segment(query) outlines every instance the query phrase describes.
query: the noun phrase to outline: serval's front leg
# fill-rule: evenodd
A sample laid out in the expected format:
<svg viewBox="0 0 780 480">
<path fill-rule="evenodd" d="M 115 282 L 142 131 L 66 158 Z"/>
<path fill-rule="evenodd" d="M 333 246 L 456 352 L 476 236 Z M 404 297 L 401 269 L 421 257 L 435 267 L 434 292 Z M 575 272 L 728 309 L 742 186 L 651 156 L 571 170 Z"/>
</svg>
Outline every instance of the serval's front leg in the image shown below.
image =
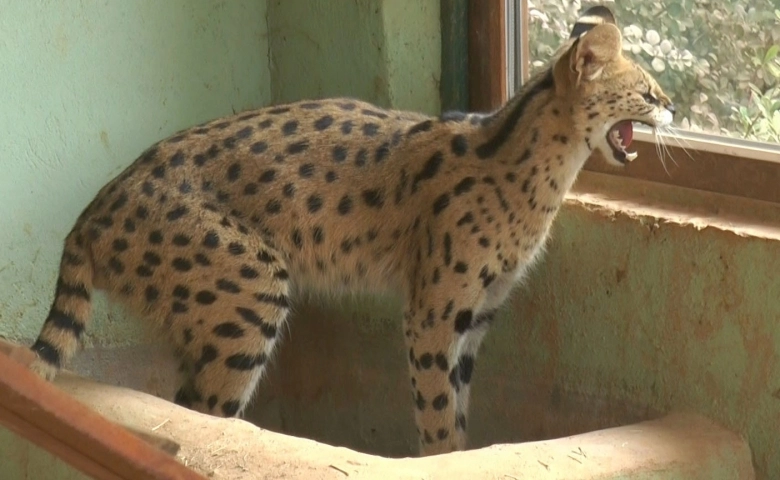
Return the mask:
<svg viewBox="0 0 780 480">
<path fill-rule="evenodd" d="M 470 327 L 460 336 L 458 348 L 458 360 L 451 368 L 449 374 L 449 380 L 456 392 L 457 401 L 456 416 L 459 421 L 458 425 L 465 436 L 470 399 L 471 383 L 479 348 L 495 316 L 495 309 L 476 315 Z"/>
<path fill-rule="evenodd" d="M 454 295 L 454 289 L 438 288 L 429 291 L 420 298 L 412 297 L 404 315 L 405 336 L 408 349 L 409 366 L 415 410 L 415 418 L 420 440 L 420 453 L 424 456 L 445 453 L 465 449 L 466 443 L 467 403 L 459 400 L 458 393 L 468 381 L 464 381 L 465 376 L 470 373 L 469 358 L 473 358 L 478 342 L 484 334 L 487 323 L 477 324 L 481 316 L 474 313 L 479 303 L 468 299 L 479 295 Z M 469 357 L 464 357 L 464 352 L 468 352 Z"/>
</svg>

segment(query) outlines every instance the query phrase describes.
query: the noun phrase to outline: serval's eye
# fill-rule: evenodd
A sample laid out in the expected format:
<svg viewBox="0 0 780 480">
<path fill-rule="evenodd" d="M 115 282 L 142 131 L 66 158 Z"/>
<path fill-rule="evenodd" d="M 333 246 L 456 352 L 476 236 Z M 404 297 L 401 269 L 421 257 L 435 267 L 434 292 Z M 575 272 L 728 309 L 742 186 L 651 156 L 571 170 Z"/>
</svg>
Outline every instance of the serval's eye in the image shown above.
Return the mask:
<svg viewBox="0 0 780 480">
<path fill-rule="evenodd" d="M 655 105 L 659 103 L 658 99 L 651 93 L 649 92 L 643 94 L 643 99 L 648 103 Z"/>
</svg>

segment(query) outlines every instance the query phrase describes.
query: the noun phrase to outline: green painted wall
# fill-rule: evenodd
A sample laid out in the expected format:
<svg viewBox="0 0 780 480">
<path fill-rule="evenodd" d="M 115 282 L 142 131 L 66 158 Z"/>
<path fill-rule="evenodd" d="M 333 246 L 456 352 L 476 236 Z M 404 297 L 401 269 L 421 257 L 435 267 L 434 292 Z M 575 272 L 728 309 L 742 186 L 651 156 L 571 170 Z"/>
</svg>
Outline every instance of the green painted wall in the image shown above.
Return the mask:
<svg viewBox="0 0 780 480">
<path fill-rule="evenodd" d="M 441 42 L 439 0 L 360 0 L 268 0 L 270 48 L 270 67 L 272 75 L 272 95 L 274 102 L 284 102 L 307 98 L 334 96 L 350 96 L 372 102 L 382 106 L 413 110 L 434 114 L 440 112 L 439 81 L 441 66 Z"/>
<path fill-rule="evenodd" d="M 221 3 L 208 0 L 133 1 L 104 3 L 74 2 L 55 3 L 8 0 L 0 17 L 0 30 L 4 35 L 0 48 L 4 74 L 0 76 L 0 132 L 0 148 L 6 170 L 0 178 L 0 220 L 0 291 L 8 293 L 0 297 L 0 335 L 24 342 L 34 338 L 46 314 L 53 291 L 62 240 L 80 211 L 103 184 L 118 173 L 149 144 L 178 129 L 236 110 L 308 97 L 348 95 L 385 105 L 434 113 L 439 112 L 440 35 L 438 1 L 272 0 L 239 0 Z M 120 311 L 98 298 L 86 342 L 104 345 L 124 345 L 147 339 Z"/>
<path fill-rule="evenodd" d="M 587 425 L 587 416 L 613 421 L 680 409 L 699 412 L 748 438 L 760 480 L 780 478 L 780 251 L 779 241 L 747 237 L 710 227 L 703 229 L 621 214 L 613 216 L 571 205 L 558 217 L 549 251 L 486 342 L 484 362 L 478 367 L 489 372 L 483 382 L 477 379 L 475 388 L 496 388 L 498 393 L 474 399 L 483 419 L 499 402 L 536 401 L 539 405 L 517 410 L 527 417 L 511 415 L 505 420 L 514 425 L 526 418 L 542 418 L 530 424 L 544 424 L 544 418 L 563 415 Z M 481 431 L 479 436 L 495 435 L 494 431 Z"/>
<path fill-rule="evenodd" d="M 500 314 L 486 339 L 475 367 L 469 433 L 472 447 L 552 438 L 633 423 L 677 410 L 698 412 L 744 436 L 749 442 L 760 480 L 780 479 L 780 241 L 743 236 L 714 228 L 703 229 L 619 213 L 614 215 L 571 204 L 565 206 L 553 227 L 547 252 Z M 400 321 L 401 305 L 396 302 L 367 300 L 321 305 L 315 301 L 298 307 L 277 360 L 247 417 L 264 427 L 363 450 L 397 456 L 414 455 L 417 449 Z M 673 441 L 658 437 L 672 447 Z"/>
<path fill-rule="evenodd" d="M 266 104 L 271 100 L 265 1 L 259 0 L 144 0 L 99 2 L 4 0 L 0 14 L 0 160 L 3 169 L 0 184 L 0 335 L 27 340 L 34 337 L 44 320 L 53 292 L 62 239 L 96 191 L 154 141 L 180 128 L 235 111 Z M 122 314 L 99 305 L 89 337 L 103 344 L 123 344 L 139 338 L 131 322 L 111 321 Z"/>
<path fill-rule="evenodd" d="M 10 480 L 20 480 L 24 479 L 37 480 L 55 479 L 60 480 L 86 480 L 90 478 L 54 455 L 0 426 L 0 478 Z"/>
</svg>

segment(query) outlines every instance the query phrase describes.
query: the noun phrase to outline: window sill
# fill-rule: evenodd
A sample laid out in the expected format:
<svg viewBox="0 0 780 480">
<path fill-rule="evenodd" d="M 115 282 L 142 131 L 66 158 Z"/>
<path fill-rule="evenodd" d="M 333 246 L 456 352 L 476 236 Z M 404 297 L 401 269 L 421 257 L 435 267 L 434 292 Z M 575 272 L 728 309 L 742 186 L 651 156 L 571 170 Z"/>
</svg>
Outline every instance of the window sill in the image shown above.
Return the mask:
<svg viewBox="0 0 780 480">
<path fill-rule="evenodd" d="M 742 197 L 780 204 L 780 191 L 777 187 L 780 177 L 780 148 L 776 154 L 773 148 L 759 149 L 756 144 L 751 144 L 753 148 L 748 151 L 747 146 L 726 142 L 703 142 L 699 140 L 681 140 L 686 146 L 686 151 L 679 147 L 673 139 L 668 139 L 664 148 L 665 166 L 659 157 L 660 147 L 638 132 L 637 138 L 631 145 L 639 155 L 638 159 L 621 168 L 611 167 L 599 158 L 594 158 L 586 163 L 585 170 L 612 175 L 620 178 L 644 180 L 652 182 L 721 194 L 730 197 Z"/>
<path fill-rule="evenodd" d="M 714 228 L 733 233 L 739 236 L 780 240 L 780 203 L 771 202 L 646 180 L 586 170 L 582 172 L 566 200 L 566 204 L 600 212 L 609 217 L 622 214 L 657 227 L 662 223 L 689 226 L 699 229 Z"/>
</svg>

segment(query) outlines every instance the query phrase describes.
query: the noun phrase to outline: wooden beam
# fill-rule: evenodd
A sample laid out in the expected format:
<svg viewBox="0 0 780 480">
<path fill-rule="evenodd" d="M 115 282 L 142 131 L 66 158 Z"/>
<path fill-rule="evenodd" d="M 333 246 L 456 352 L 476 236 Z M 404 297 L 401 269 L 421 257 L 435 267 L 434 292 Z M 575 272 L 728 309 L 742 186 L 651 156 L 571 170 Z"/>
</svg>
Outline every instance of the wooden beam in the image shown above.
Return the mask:
<svg viewBox="0 0 780 480">
<path fill-rule="evenodd" d="M 519 25 L 520 39 L 518 40 L 521 57 L 521 63 L 519 71 L 522 81 L 525 82 L 529 80 L 531 67 L 531 59 L 529 37 L 529 15 L 528 0 L 520 0 L 519 5 L 520 27 Z"/>
<path fill-rule="evenodd" d="M 485 112 L 496 109 L 506 101 L 507 97 L 506 0 L 469 0 L 468 11 L 469 98 L 469 110 Z"/>
<path fill-rule="evenodd" d="M 206 480 L 202 476 L 186 467 L 162 451 L 153 447 L 123 428 L 113 423 L 36 375 L 24 365 L 25 361 L 14 360 L 0 350 L 0 424 L 58 457 L 75 468 L 98 480 L 134 480 L 138 479 L 163 480 Z"/>
</svg>

